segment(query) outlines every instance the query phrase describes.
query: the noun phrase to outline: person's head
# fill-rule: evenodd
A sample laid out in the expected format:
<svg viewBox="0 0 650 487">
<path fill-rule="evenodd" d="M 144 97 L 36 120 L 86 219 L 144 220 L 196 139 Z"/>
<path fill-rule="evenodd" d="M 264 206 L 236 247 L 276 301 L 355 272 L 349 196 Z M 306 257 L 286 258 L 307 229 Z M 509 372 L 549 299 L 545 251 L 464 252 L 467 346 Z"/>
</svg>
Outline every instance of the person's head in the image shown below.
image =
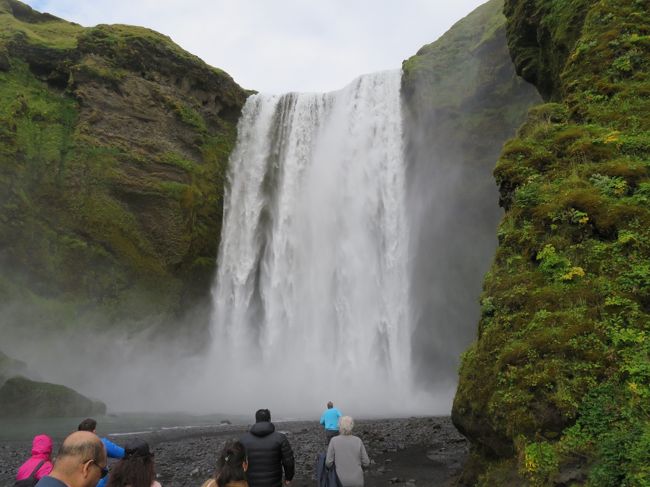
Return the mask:
<svg viewBox="0 0 650 487">
<path fill-rule="evenodd" d="M 327 404 L 327 408 L 330 409 L 332 409 L 334 406 L 332 401 L 329 401 Z"/>
<path fill-rule="evenodd" d="M 244 445 L 238 441 L 231 441 L 226 443 L 219 457 L 217 465 L 217 471 L 215 476 L 218 487 L 225 487 L 228 483 L 236 481 L 246 480 L 246 472 L 248 468 L 248 464 L 247 457 Z"/>
<path fill-rule="evenodd" d="M 259 409 L 255 414 L 255 421 L 258 422 L 270 422 L 271 420 L 271 415 L 270 410 L 266 409 Z"/>
<path fill-rule="evenodd" d="M 54 467 L 50 475 L 62 481 L 70 487 L 94 487 L 107 473 L 107 458 L 105 449 L 99 438 L 93 433 L 85 431 L 78 431 L 69 435 L 64 441 L 59 449 Z"/>
<path fill-rule="evenodd" d="M 85 418 L 78 426 L 78 431 L 86 431 L 95 433 L 97 425 L 97 421 L 91 418 Z"/>
<path fill-rule="evenodd" d="M 350 435 L 354 426 L 354 421 L 352 417 L 348 416 L 344 416 L 340 418 L 339 423 L 339 431 L 341 435 Z"/>
<path fill-rule="evenodd" d="M 31 452 L 33 456 L 42 456 L 50 459 L 53 447 L 53 443 L 51 438 L 48 435 L 42 434 L 34 437 L 33 439 L 32 448 Z"/>
<path fill-rule="evenodd" d="M 150 450 L 148 443 L 142 439 L 137 438 L 127 441 L 124 447 L 125 451 L 125 456 L 112 467 L 107 487 L 122 487 L 126 486 L 135 487 L 150 487 L 155 479 L 155 472 L 153 454 Z"/>
</svg>

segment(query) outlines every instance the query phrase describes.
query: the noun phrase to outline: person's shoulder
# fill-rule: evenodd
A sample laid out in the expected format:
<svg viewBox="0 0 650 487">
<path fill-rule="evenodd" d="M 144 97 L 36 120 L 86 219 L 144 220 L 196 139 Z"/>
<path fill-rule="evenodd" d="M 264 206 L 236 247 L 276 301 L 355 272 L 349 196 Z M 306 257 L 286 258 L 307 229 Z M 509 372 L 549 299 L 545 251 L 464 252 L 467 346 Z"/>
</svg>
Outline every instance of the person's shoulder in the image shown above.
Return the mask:
<svg viewBox="0 0 650 487">
<path fill-rule="evenodd" d="M 154 480 L 151 485 L 151 487 L 162 487 L 160 483 L 158 481 Z"/>
<path fill-rule="evenodd" d="M 55 478 L 50 476 L 44 476 L 37 482 L 36 486 L 41 487 L 67 487 L 66 484 Z"/>
</svg>

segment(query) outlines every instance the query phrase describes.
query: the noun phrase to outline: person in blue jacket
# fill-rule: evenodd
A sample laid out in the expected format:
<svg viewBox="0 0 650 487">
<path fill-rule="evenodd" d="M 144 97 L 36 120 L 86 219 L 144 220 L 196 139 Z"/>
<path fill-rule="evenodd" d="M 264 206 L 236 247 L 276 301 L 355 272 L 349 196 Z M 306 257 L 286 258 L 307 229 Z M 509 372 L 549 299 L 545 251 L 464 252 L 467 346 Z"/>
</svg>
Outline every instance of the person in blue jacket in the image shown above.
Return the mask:
<svg viewBox="0 0 650 487">
<path fill-rule="evenodd" d="M 108 457 L 110 458 L 121 459 L 125 457 L 125 449 L 113 443 L 106 438 L 102 437 L 100 439 L 104 446 Z M 97 421 L 91 418 L 86 418 L 79 424 L 78 429 L 80 431 L 87 431 L 96 434 Z M 98 481 L 97 487 L 105 487 L 109 476 L 105 476 Z"/>
<path fill-rule="evenodd" d="M 334 407 L 332 400 L 327 403 L 327 409 L 322 415 L 320 420 L 320 424 L 324 426 L 325 430 L 326 440 L 329 445 L 330 438 L 337 436 L 339 433 L 339 419 L 342 415 L 340 411 Z"/>
</svg>

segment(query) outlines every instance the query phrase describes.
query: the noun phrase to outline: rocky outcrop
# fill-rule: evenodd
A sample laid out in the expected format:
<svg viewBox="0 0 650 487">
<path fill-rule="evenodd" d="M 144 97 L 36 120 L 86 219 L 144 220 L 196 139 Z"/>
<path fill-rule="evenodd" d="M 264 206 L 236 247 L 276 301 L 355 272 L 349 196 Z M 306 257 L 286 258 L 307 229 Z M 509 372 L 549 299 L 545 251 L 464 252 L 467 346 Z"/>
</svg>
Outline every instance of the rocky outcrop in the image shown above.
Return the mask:
<svg viewBox="0 0 650 487">
<path fill-rule="evenodd" d="M 177 321 L 185 306 L 199 302 L 208 294 L 215 265 L 220 231 L 227 159 L 236 139 L 236 123 L 247 93 L 224 73 L 179 48 L 167 37 L 144 28 L 119 25 L 85 28 L 36 11 L 15 0 L 3 0 L 0 7 L 0 176 L 0 302 L 13 303 L 10 326 L 37 326 L 45 315 L 50 323 L 105 324 L 128 321 L 130 326 Z"/>
<path fill-rule="evenodd" d="M 646 1 L 624 0 L 548 2 L 537 0 L 506 0 L 508 43 L 518 72 L 536 84 L 541 94 L 551 102 L 534 108 L 514 139 L 505 144 L 494 173 L 500 189 L 500 201 L 506 212 L 498 231 L 499 244 L 493 265 L 485 279 L 478 339 L 464 354 L 453 412 L 454 423 L 471 439 L 474 451 L 466 476 L 467 485 L 604 486 L 647 484 L 647 433 L 650 423 L 646 405 L 650 392 L 648 324 L 650 320 L 650 143 L 650 44 L 649 39 L 650 12 Z"/>
<path fill-rule="evenodd" d="M 475 324 L 479 316 L 478 297 L 483 276 L 492 258 L 496 245 L 495 232 L 501 213 L 498 207 L 498 193 L 492 177 L 493 166 L 504 141 L 513 136 L 516 128 L 524 119 L 528 107 L 541 101 L 535 89 L 516 75 L 506 44 L 505 29 L 506 20 L 501 11 L 504 3 L 500 0 L 491 0 L 457 23 L 437 41 L 421 48 L 417 54 L 403 63 L 403 83 L 408 169 L 408 215 L 411 220 L 413 261 L 412 303 L 417 321 L 413 347 L 419 378 L 432 386 L 444 387 L 456 377 L 459 356 L 475 336 Z"/>
<path fill-rule="evenodd" d="M 92 400 L 65 386 L 43 382 L 37 382 L 19 376 L 8 379 L 0 389 L 0 418 L 39 418 L 62 417 L 80 417 L 106 414 L 106 405 L 99 401 Z"/>
</svg>

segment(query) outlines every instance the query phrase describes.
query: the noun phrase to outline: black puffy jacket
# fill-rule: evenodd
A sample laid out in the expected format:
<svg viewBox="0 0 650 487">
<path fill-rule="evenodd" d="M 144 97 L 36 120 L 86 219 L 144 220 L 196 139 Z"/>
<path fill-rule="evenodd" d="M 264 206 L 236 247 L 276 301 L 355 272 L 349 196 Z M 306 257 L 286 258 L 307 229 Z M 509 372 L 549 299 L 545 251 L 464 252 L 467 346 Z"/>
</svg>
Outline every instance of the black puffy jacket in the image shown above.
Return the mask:
<svg viewBox="0 0 650 487">
<path fill-rule="evenodd" d="M 275 431 L 275 426 L 269 422 L 257 422 L 249 431 L 241 437 L 240 441 L 245 446 L 248 458 L 248 469 L 246 473 L 249 487 L 278 487 L 282 486 L 283 472 L 285 480 L 292 480 L 295 472 L 295 466 L 293 452 L 288 440 L 284 434 Z"/>
</svg>

